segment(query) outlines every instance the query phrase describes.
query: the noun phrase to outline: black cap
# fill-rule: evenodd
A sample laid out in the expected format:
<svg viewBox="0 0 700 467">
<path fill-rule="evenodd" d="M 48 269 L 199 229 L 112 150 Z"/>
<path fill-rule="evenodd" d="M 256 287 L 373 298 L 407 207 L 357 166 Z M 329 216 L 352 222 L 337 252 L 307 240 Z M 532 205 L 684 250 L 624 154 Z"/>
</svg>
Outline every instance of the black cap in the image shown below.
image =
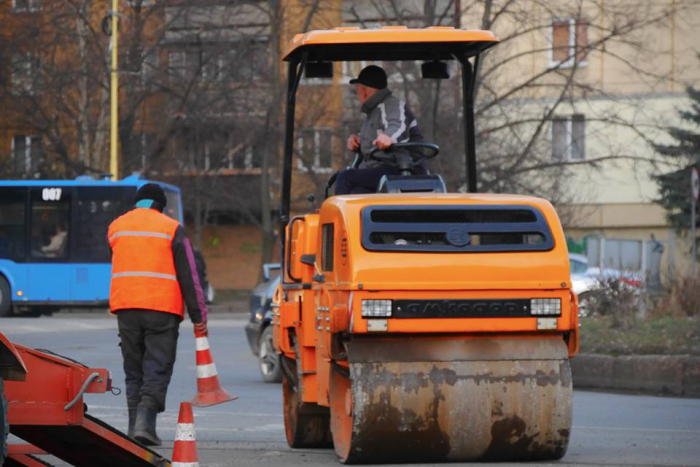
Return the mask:
<svg viewBox="0 0 700 467">
<path fill-rule="evenodd" d="M 136 194 L 135 203 L 137 203 L 142 200 L 152 200 L 160 204 L 164 209 L 167 203 L 167 199 L 163 189 L 160 185 L 152 183 L 147 183 L 139 188 Z"/>
<path fill-rule="evenodd" d="M 371 65 L 364 68 L 356 79 L 351 79 L 349 84 L 354 84 L 358 83 L 376 89 L 383 89 L 387 87 L 387 76 L 385 71 L 380 66 Z"/>
</svg>

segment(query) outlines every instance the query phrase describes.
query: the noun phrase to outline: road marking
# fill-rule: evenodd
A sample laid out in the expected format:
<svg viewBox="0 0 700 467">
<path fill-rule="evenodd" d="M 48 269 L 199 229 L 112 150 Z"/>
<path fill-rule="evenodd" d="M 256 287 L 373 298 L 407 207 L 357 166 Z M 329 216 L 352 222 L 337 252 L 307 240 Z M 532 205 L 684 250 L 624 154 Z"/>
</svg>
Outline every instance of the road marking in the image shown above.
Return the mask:
<svg viewBox="0 0 700 467">
<path fill-rule="evenodd" d="M 666 429 L 642 428 L 635 428 L 613 427 L 601 427 L 579 426 L 573 426 L 573 429 L 596 430 L 626 431 L 658 432 L 678 433 L 693 434 L 700 434 L 700 430 L 688 430 Z"/>
<path fill-rule="evenodd" d="M 284 431 L 284 424 L 268 424 L 259 426 L 247 428 L 202 428 L 198 427 L 197 430 L 199 432 L 260 432 L 269 432 Z"/>
<path fill-rule="evenodd" d="M 73 318 L 21 318 L 5 319 L 2 324 L 3 334 L 10 338 L 15 335 L 20 335 L 38 333 L 59 333 L 111 330 L 117 331 L 118 327 L 116 318 L 112 317 L 97 318 L 92 317 L 81 320 Z M 243 319 L 213 319 L 209 321 L 209 328 L 214 332 L 219 329 L 244 328 L 247 321 Z M 180 328 L 190 330 L 194 328 L 190 322 L 183 322 Z"/>
<path fill-rule="evenodd" d="M 195 419 L 200 418 L 204 418 L 221 415 L 241 416 L 256 417 L 268 417 L 281 419 L 284 417 L 280 414 L 251 413 L 222 411 L 218 411 L 210 413 L 195 414 Z M 109 411 L 119 411 L 125 413 L 126 415 L 127 407 L 105 406 L 89 404 L 89 409 L 97 409 Z M 163 414 L 168 416 L 168 411 Z M 172 412 L 176 414 L 176 411 Z"/>
</svg>

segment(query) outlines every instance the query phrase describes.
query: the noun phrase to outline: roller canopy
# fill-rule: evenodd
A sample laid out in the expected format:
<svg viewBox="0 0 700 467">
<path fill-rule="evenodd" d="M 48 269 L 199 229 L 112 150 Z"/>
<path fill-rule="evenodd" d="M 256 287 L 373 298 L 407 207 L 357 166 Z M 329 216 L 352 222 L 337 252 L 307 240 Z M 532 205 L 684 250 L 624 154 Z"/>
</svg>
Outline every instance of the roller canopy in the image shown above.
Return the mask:
<svg viewBox="0 0 700 467">
<path fill-rule="evenodd" d="M 498 43 L 497 37 L 491 31 L 457 29 L 450 27 L 432 27 L 421 29 L 411 29 L 401 26 L 389 26 L 378 29 L 336 28 L 331 30 L 313 31 L 295 36 L 284 58 L 285 61 L 295 61 L 301 59 L 302 54 L 307 53 L 307 61 L 404 61 L 417 60 L 421 61 L 454 59 L 456 55 L 463 58 L 474 56 Z"/>
</svg>

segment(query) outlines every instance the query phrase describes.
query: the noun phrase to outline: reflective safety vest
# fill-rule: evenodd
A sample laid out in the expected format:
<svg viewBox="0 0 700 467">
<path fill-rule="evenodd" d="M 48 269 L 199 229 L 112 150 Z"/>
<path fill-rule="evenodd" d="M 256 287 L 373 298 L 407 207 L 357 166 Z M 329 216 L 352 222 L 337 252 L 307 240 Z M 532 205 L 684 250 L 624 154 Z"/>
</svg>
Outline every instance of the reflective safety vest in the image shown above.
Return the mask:
<svg viewBox="0 0 700 467">
<path fill-rule="evenodd" d="M 172 243 L 179 223 L 158 211 L 148 208 L 137 208 L 116 219 L 109 227 L 108 237 L 112 252 L 112 271 L 110 293 L 110 309 L 112 313 L 125 309 L 145 309 L 166 312 L 184 317 L 184 307 L 182 295 L 177 276 L 172 250 Z"/>
</svg>

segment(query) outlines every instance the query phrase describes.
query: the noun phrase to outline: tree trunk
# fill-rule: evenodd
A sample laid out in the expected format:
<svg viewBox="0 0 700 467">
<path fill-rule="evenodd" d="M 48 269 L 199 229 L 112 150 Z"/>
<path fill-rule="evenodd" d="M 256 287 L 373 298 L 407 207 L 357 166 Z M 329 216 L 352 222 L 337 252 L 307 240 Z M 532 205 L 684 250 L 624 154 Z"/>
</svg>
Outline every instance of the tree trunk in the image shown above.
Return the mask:
<svg viewBox="0 0 700 467">
<path fill-rule="evenodd" d="M 90 118 L 89 111 L 88 80 L 87 57 L 87 44 L 86 39 L 87 29 L 83 18 L 88 17 L 90 8 L 89 1 L 81 7 L 83 7 L 82 15 L 75 19 L 76 30 L 78 38 L 78 45 L 80 60 L 81 73 L 78 83 L 78 114 L 77 118 L 78 142 L 78 153 L 79 161 L 86 166 L 90 166 L 90 133 L 89 124 Z"/>
</svg>

